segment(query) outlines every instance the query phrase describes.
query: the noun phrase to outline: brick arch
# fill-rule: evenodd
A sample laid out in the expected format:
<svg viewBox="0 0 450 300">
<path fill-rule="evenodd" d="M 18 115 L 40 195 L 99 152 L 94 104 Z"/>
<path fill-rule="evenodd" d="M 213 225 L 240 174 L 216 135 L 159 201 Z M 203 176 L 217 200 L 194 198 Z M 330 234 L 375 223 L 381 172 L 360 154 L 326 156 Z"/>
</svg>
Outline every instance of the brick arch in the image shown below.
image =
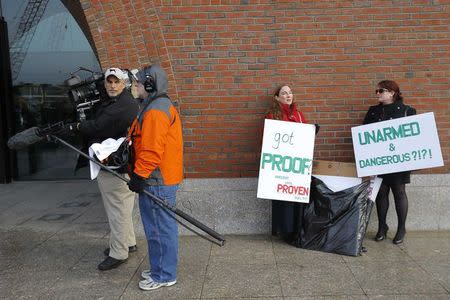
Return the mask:
<svg viewBox="0 0 450 300">
<path fill-rule="evenodd" d="M 166 70 L 169 80 L 169 93 L 174 99 L 178 99 L 178 91 L 169 55 L 164 36 L 159 19 L 159 7 L 155 5 L 154 1 L 141 0 L 127 1 L 101 0 L 80 0 L 95 46 L 102 70 L 112 65 L 124 68 L 139 68 L 149 64 L 158 63 Z"/>
<path fill-rule="evenodd" d="M 90 29 L 85 16 L 84 13 L 83 9 L 80 3 L 80 2 L 73 1 L 67 0 L 61 0 L 61 1 L 66 8 L 71 14 L 84 34 L 98 59 L 98 52 L 97 52 L 95 43 L 91 34 Z"/>
</svg>

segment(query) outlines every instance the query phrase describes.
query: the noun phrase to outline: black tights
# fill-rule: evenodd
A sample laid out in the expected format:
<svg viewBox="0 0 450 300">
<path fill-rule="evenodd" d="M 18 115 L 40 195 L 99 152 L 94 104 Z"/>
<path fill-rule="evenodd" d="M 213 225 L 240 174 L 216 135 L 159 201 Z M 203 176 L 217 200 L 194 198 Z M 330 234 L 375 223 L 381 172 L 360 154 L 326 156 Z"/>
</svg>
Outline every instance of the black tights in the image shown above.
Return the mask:
<svg viewBox="0 0 450 300">
<path fill-rule="evenodd" d="M 396 212 L 397 213 L 398 225 L 397 232 L 405 232 L 405 226 L 408 209 L 408 199 L 405 190 L 405 184 L 397 182 L 391 183 L 385 183 L 383 182 L 378 193 L 376 200 L 377 212 L 379 225 L 379 229 L 386 228 L 386 217 L 389 206 L 389 191 L 392 190 L 394 197 Z"/>
</svg>

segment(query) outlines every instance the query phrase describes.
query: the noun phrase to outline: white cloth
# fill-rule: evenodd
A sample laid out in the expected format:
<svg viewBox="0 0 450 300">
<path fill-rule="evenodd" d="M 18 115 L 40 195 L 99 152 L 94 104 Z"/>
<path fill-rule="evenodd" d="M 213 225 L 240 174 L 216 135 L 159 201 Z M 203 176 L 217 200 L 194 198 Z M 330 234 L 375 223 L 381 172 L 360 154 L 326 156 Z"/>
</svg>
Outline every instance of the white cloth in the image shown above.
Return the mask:
<svg viewBox="0 0 450 300">
<path fill-rule="evenodd" d="M 362 178 L 352 177 L 335 176 L 323 175 L 312 175 L 321 180 L 326 184 L 328 188 L 334 192 L 338 192 L 357 185 L 362 182 Z M 382 182 L 382 178 L 375 176 L 370 176 L 370 183 L 368 188 L 369 190 L 369 199 L 374 202 L 380 188 Z"/>
<path fill-rule="evenodd" d="M 125 137 L 122 137 L 116 140 L 112 138 L 108 138 L 101 143 L 93 143 L 89 148 L 89 157 L 96 158 L 100 161 L 105 159 L 112 153 L 116 151 L 125 139 Z M 90 161 L 90 168 L 91 180 L 95 179 L 98 175 L 101 168 L 96 164 Z"/>
</svg>

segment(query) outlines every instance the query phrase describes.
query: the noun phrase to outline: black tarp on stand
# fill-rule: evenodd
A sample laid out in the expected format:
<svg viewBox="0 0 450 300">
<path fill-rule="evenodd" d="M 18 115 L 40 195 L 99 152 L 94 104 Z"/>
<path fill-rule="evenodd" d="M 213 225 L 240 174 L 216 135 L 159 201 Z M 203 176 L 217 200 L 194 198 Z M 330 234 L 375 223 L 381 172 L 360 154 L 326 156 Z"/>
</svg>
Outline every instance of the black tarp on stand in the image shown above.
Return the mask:
<svg viewBox="0 0 450 300">
<path fill-rule="evenodd" d="M 302 205 L 301 217 L 298 225 L 297 236 L 293 243 L 295 246 L 306 249 L 322 251 L 354 256 L 358 256 L 361 252 L 362 244 L 366 231 L 373 203 L 369 198 L 369 181 L 365 181 L 360 184 L 338 192 L 334 192 L 328 188 L 324 182 L 312 176 L 310 200 L 309 204 Z"/>
</svg>

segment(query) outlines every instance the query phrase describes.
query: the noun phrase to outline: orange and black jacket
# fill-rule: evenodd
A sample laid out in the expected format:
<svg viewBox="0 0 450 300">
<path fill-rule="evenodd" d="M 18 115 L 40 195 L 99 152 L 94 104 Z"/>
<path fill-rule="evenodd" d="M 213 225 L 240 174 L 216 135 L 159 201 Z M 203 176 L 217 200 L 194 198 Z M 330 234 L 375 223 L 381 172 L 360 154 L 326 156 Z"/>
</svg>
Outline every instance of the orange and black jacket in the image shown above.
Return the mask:
<svg viewBox="0 0 450 300">
<path fill-rule="evenodd" d="M 163 97 L 153 100 L 144 110 L 142 120 L 136 118 L 133 122 L 130 131 L 134 153 L 134 163 L 133 172 L 142 177 L 147 179 L 148 183 L 160 185 L 171 185 L 178 184 L 182 181 L 183 175 L 183 146 L 181 122 L 179 115 L 177 111 L 168 98 Z"/>
</svg>

